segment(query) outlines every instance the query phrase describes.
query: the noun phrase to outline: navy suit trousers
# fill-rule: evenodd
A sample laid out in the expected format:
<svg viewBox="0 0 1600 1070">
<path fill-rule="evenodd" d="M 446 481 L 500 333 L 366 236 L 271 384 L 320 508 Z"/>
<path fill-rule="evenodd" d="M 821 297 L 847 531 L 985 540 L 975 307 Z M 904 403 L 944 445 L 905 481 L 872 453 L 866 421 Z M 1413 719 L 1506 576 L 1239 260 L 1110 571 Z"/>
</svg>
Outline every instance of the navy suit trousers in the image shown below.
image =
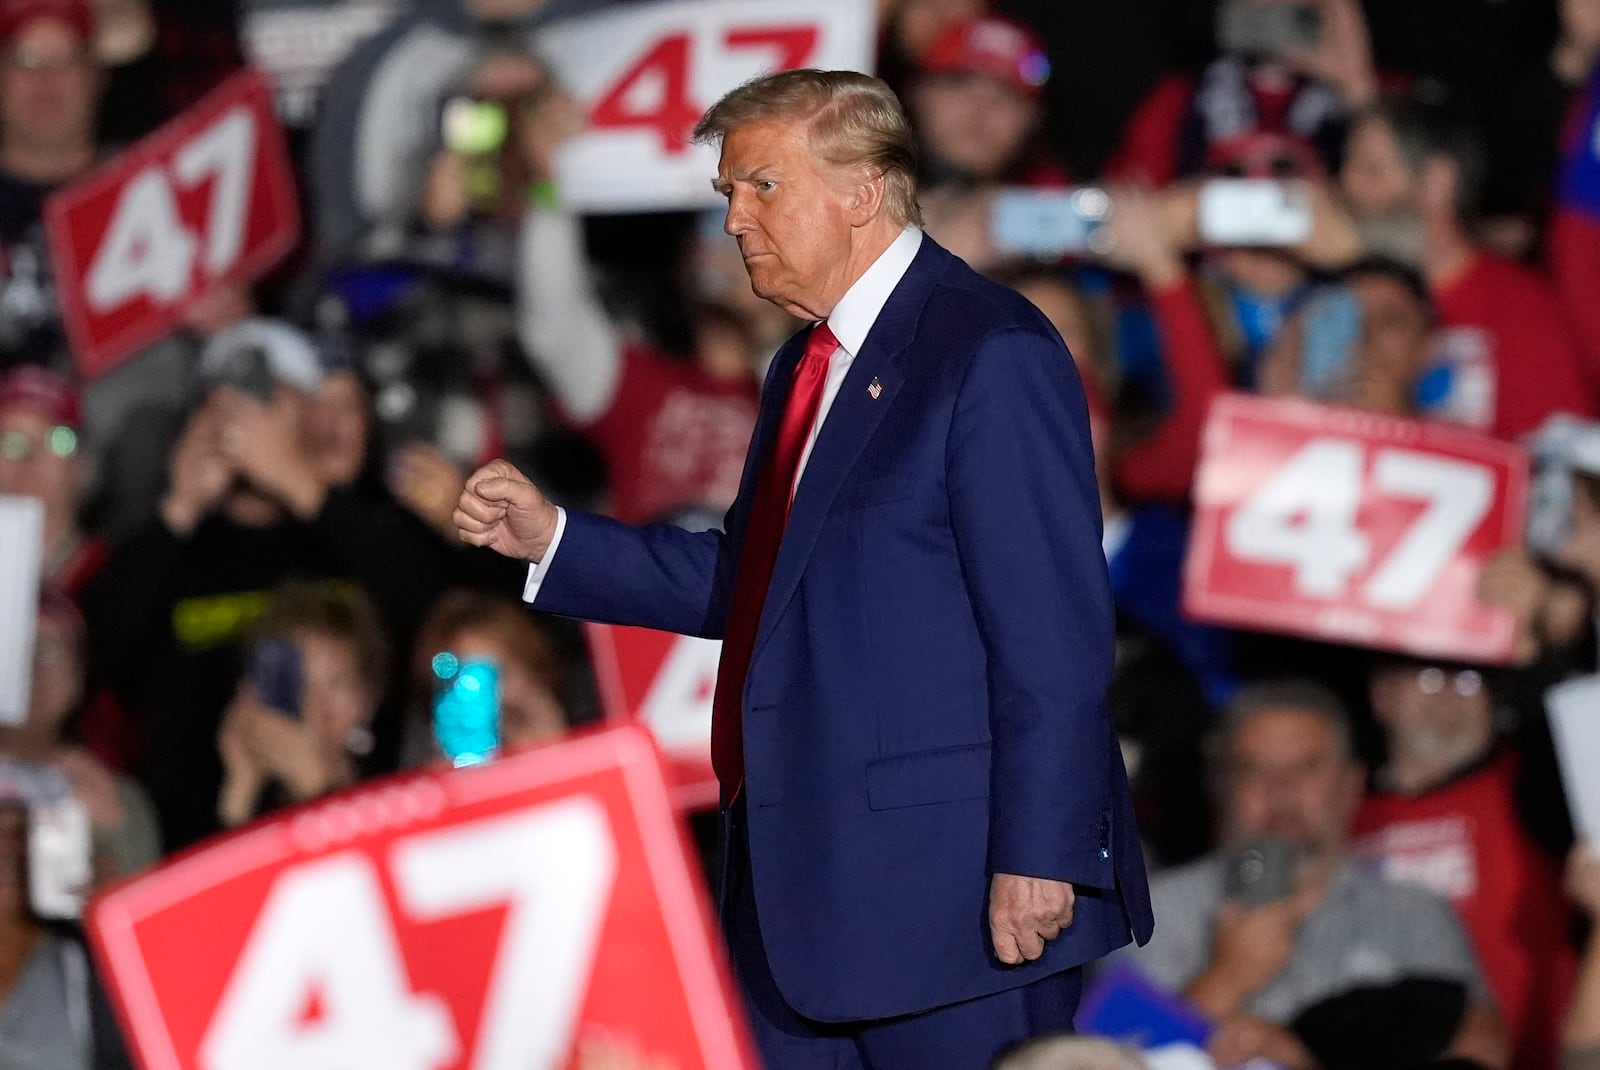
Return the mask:
<svg viewBox="0 0 1600 1070">
<path fill-rule="evenodd" d="M 1075 968 L 996 994 L 893 1019 L 851 1023 L 820 1023 L 801 1017 L 785 1002 L 767 963 L 750 872 L 742 797 L 723 817 L 723 859 L 720 898 L 723 926 L 754 1038 L 766 1070 L 984 1070 L 1009 1046 L 1032 1036 L 1070 1032 L 1082 989 L 1082 969 Z M 782 919 L 769 919 L 764 924 L 782 926 Z"/>
</svg>

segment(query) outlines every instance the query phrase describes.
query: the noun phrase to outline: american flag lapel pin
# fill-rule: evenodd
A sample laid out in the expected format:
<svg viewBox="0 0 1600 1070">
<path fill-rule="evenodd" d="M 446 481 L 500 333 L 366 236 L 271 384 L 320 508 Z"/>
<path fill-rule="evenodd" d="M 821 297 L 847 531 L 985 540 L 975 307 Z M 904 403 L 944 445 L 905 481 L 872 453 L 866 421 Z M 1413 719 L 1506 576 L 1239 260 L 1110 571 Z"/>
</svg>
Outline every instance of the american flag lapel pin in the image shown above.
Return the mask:
<svg viewBox="0 0 1600 1070">
<path fill-rule="evenodd" d="M 870 397 L 874 400 L 878 400 L 881 396 L 883 392 L 883 386 L 879 378 L 874 377 L 869 385 L 867 389 Z"/>
</svg>

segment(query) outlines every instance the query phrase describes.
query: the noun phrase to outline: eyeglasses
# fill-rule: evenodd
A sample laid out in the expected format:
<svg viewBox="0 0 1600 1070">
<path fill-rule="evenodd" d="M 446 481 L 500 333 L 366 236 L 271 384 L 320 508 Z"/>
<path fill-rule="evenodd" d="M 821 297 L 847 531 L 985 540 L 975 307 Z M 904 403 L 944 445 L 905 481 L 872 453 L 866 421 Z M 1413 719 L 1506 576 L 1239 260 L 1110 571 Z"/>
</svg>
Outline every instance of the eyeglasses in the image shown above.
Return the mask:
<svg viewBox="0 0 1600 1070">
<path fill-rule="evenodd" d="M 1469 698 L 1478 695 L 1483 689 L 1483 680 L 1481 674 L 1474 670 L 1467 669 L 1451 673 L 1435 666 L 1419 670 L 1416 677 L 1416 684 L 1423 693 L 1431 696 L 1441 694 L 1448 686 L 1458 697 Z"/>
<path fill-rule="evenodd" d="M 78 436 L 72 428 L 57 425 L 42 437 L 36 437 L 19 430 L 0 431 L 0 457 L 12 461 L 25 461 L 44 448 L 59 459 L 68 459 L 78 451 Z"/>
</svg>

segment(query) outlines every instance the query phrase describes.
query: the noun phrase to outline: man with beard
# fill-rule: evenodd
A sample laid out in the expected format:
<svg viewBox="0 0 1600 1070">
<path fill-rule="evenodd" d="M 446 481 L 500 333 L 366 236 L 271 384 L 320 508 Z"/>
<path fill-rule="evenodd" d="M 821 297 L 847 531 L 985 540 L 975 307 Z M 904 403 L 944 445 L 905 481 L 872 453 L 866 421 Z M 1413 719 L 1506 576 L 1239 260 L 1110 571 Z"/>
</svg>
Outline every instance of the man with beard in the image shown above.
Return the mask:
<svg viewBox="0 0 1600 1070">
<path fill-rule="evenodd" d="M 1466 997 L 1449 1041 L 1427 1055 L 1449 1054 L 1495 1068 L 1507 1065 L 1505 1031 L 1486 993 L 1465 935 L 1445 902 L 1421 890 L 1377 878 L 1349 859 L 1346 830 L 1362 795 L 1363 772 L 1353 753 L 1348 719 L 1336 698 L 1313 684 L 1292 681 L 1251 685 L 1241 690 L 1222 720 L 1213 759 L 1224 816 L 1224 848 L 1152 880 L 1153 908 L 1164 923 L 1150 945 L 1118 953 L 1161 983 L 1177 990 L 1219 1023 L 1209 1046 L 1218 1065 L 1233 1066 L 1263 1057 L 1289 1070 L 1308 1070 L 1328 1063 L 1306 1032 L 1304 1013 L 1333 998 L 1376 989 L 1402 999 L 1409 981 L 1444 982 Z M 1358 1022 L 1365 1034 L 1379 1031 L 1383 1025 L 1372 1019 Z M 1279 882 L 1269 873 L 1274 859 L 1282 859 Z"/>
</svg>

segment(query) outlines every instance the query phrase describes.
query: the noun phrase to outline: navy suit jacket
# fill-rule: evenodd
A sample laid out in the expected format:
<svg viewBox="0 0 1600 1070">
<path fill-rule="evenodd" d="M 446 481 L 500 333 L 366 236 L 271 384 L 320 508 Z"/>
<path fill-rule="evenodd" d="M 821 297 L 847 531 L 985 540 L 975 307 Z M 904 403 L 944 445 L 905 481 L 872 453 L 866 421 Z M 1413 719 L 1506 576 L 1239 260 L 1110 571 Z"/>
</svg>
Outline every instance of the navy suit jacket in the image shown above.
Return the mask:
<svg viewBox="0 0 1600 1070">
<path fill-rule="evenodd" d="M 1088 961 L 1152 931 L 1149 895 L 1122 760 L 1104 703 L 1113 661 L 1114 626 L 1085 400 L 1074 362 L 1048 320 L 1016 293 L 985 279 L 927 238 L 863 344 L 822 427 L 795 496 L 753 652 L 743 703 L 749 850 L 764 944 L 779 990 L 800 1014 L 819 1021 L 860 1021 L 913 1013 L 1015 987 Z M 535 601 L 536 608 L 590 619 L 720 638 L 758 470 L 773 445 L 804 338 L 802 331 L 773 360 L 739 495 L 722 534 L 626 525 L 573 511 Z M 994 872 L 1071 881 L 1078 893 L 1074 922 L 1035 963 L 1009 968 L 993 957 L 987 921 L 987 891 Z"/>
</svg>

